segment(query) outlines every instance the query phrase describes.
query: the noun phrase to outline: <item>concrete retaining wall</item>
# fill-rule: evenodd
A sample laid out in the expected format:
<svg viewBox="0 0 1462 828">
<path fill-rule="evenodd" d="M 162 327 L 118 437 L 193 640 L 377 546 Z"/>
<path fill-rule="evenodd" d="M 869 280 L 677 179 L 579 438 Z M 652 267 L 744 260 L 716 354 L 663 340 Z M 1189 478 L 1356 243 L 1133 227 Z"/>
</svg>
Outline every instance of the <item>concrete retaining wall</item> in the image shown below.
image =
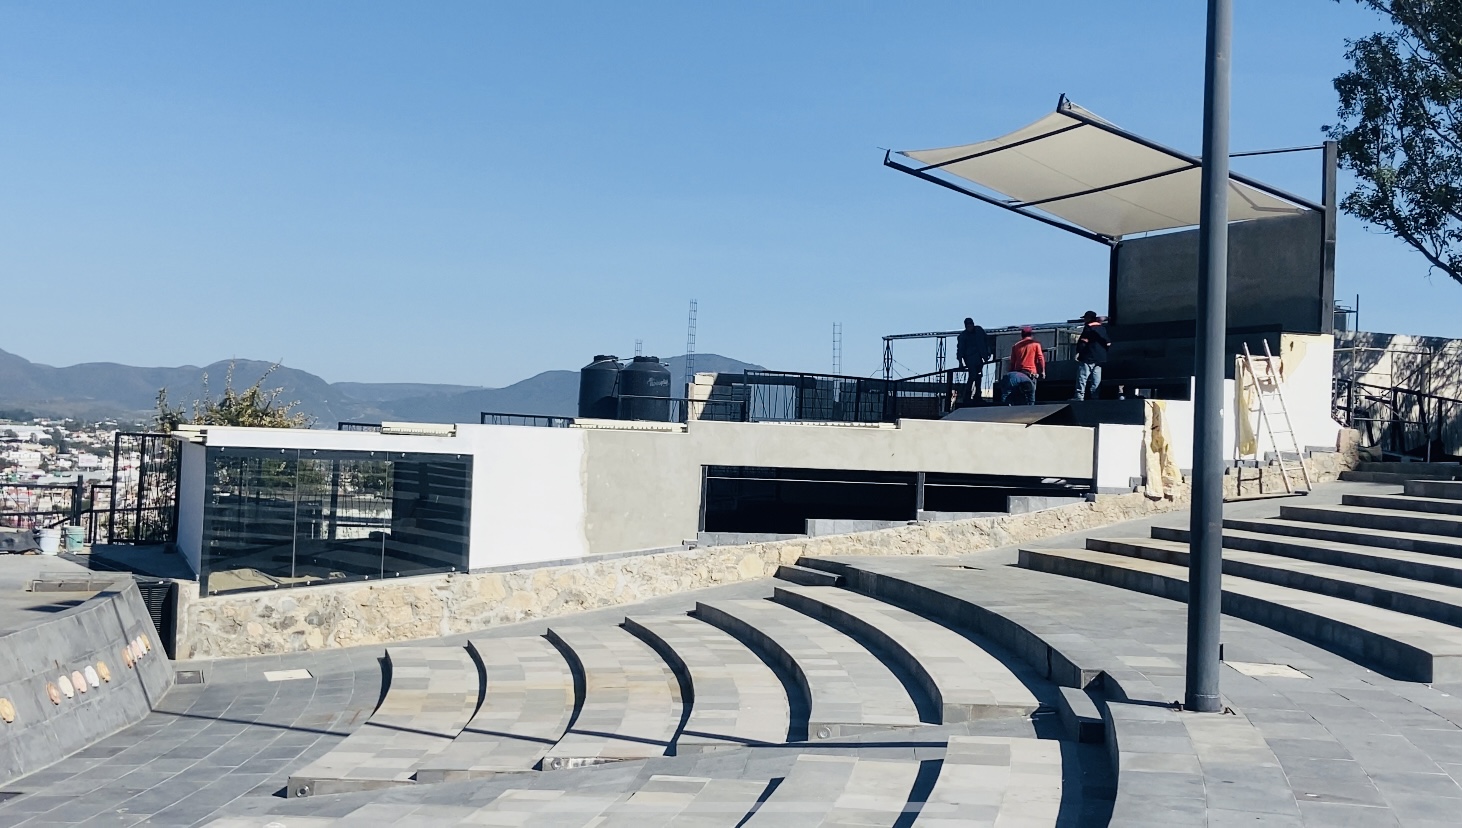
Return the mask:
<svg viewBox="0 0 1462 828">
<path fill-rule="evenodd" d="M 162 648 L 134 581 L 121 581 L 79 605 L 42 618 L 37 624 L 0 634 L 0 785 L 49 765 L 145 717 L 173 684 L 173 669 Z"/>
</svg>

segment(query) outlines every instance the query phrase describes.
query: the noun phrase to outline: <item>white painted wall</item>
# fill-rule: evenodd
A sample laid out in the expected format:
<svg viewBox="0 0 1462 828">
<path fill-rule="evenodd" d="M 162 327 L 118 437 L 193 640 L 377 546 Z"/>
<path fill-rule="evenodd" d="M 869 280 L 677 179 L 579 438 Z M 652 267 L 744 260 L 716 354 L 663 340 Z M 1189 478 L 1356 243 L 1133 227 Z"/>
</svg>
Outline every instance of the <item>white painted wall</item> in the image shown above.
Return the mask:
<svg viewBox="0 0 1462 828">
<path fill-rule="evenodd" d="M 1145 427 L 1140 425 L 1103 424 L 1096 426 L 1097 464 L 1096 485 L 1099 492 L 1110 493 L 1132 491 L 1132 479 L 1141 479 L 1143 475 L 1143 442 Z"/>
<path fill-rule="evenodd" d="M 584 484 L 585 438 L 590 432 L 581 429 L 462 425 L 458 429 L 460 448 L 473 454 L 471 517 L 471 538 L 469 564 L 472 569 L 583 556 L 590 550 L 585 530 L 586 497 Z"/>
</svg>

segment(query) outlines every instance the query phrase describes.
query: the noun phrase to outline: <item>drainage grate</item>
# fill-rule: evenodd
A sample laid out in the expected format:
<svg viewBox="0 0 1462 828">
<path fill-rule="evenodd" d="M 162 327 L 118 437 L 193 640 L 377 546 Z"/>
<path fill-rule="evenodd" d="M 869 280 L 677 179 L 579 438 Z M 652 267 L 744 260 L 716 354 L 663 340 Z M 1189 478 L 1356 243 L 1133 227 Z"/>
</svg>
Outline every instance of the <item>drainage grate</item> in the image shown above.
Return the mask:
<svg viewBox="0 0 1462 828">
<path fill-rule="evenodd" d="M 201 684 L 205 683 L 203 671 L 199 670 L 177 670 L 175 673 L 175 683 L 180 685 Z"/>
</svg>

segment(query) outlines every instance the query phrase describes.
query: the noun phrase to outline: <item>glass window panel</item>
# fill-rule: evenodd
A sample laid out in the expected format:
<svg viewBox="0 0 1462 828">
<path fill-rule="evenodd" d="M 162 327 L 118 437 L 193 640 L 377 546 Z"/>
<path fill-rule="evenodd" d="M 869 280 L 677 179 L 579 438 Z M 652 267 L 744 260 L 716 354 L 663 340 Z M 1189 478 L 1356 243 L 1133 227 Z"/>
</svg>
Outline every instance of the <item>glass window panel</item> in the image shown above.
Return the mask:
<svg viewBox="0 0 1462 828">
<path fill-rule="evenodd" d="M 454 455 L 353 452 L 210 448 L 202 579 L 206 594 L 467 570 L 472 458 Z"/>
</svg>

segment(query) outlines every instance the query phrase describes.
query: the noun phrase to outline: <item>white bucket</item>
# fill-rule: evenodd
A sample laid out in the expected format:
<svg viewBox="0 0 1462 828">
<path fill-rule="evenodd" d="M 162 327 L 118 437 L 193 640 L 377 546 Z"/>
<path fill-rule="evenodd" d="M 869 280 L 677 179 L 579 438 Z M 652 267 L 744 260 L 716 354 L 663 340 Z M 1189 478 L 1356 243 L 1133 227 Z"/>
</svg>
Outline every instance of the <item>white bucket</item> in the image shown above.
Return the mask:
<svg viewBox="0 0 1462 828">
<path fill-rule="evenodd" d="M 44 528 L 37 531 L 37 540 L 42 555 L 57 555 L 59 550 L 62 531 L 58 528 Z"/>
</svg>

